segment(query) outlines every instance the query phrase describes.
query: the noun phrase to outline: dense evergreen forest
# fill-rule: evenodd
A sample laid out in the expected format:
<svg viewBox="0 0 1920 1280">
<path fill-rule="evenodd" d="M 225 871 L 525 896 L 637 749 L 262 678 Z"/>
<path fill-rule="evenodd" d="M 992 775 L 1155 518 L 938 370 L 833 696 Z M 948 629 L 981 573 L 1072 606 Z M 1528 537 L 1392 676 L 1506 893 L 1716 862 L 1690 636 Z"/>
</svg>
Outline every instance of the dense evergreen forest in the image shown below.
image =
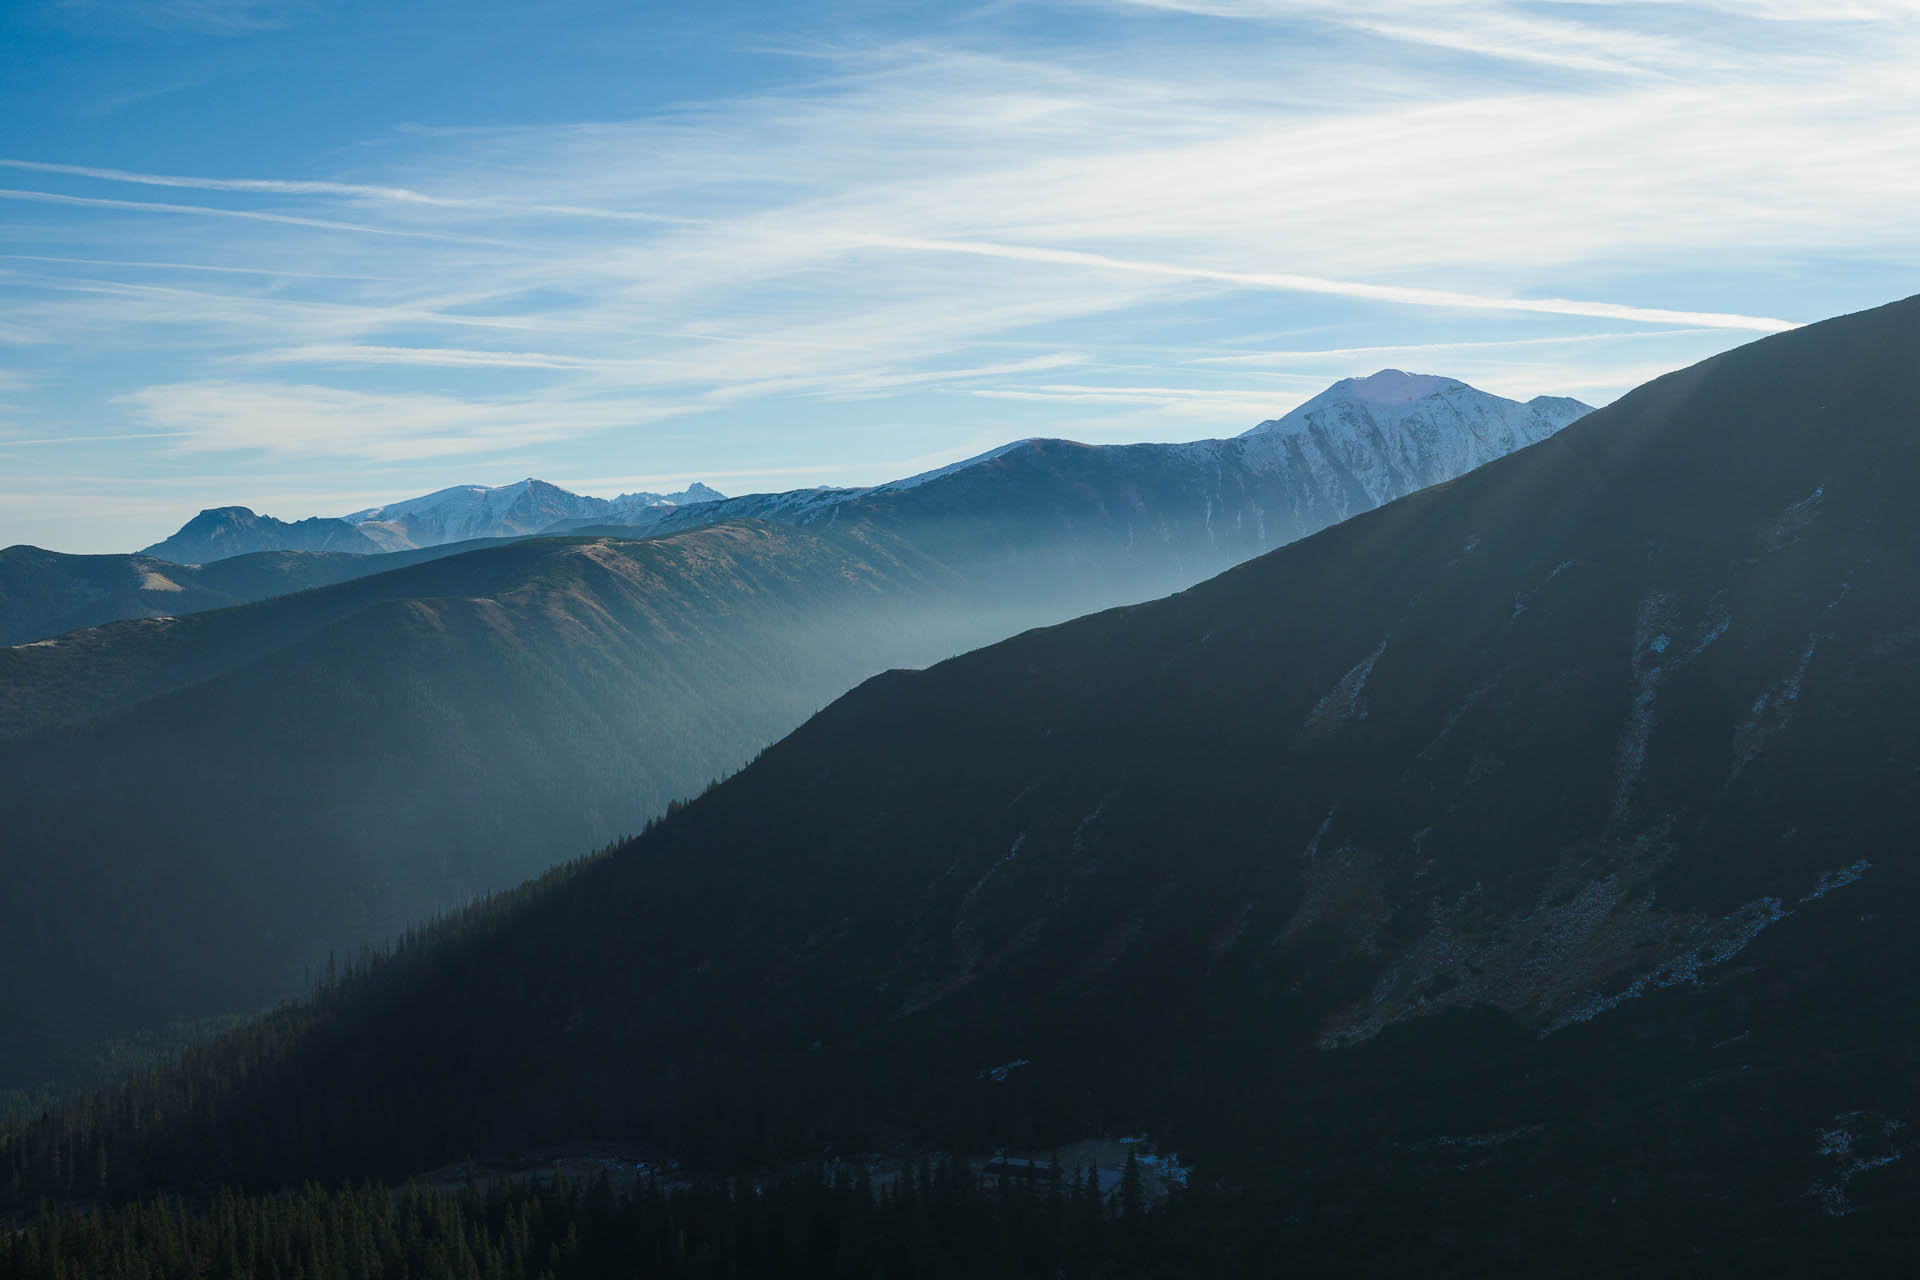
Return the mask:
<svg viewBox="0 0 1920 1280">
<path fill-rule="evenodd" d="M 951 1160 L 928 1159 L 878 1185 L 866 1170 L 842 1166 L 671 1187 L 648 1181 L 616 1189 L 607 1178 L 504 1182 L 446 1193 L 412 1185 L 397 1192 L 372 1183 L 330 1191 L 317 1186 L 250 1198 L 221 1193 L 199 1206 L 166 1197 L 73 1214 L 45 1208 L 0 1237 L 0 1279 L 9 1280 L 518 1280 L 613 1280 L 617 1277 L 705 1280 L 744 1276 L 847 1278 L 1025 1276 L 1079 1280 L 1141 1276 L 1275 1275 L 1279 1258 L 1259 1235 L 1223 1237 L 1197 1199 L 1147 1212 L 1135 1181 L 1103 1197 L 1090 1177 L 1061 1175 L 1028 1187 L 990 1183 Z"/>
<path fill-rule="evenodd" d="M 1447 1018 L 1337 1055 L 1294 1055 L 1248 1030 L 1244 1010 L 1215 1020 L 1156 1010 L 1165 1043 L 1111 1057 L 1114 1028 L 1067 1020 L 1031 1043 L 1039 1059 L 994 1082 L 971 1069 L 982 1045 L 964 1031 L 927 1051 L 869 1036 L 851 1053 L 785 1053 L 702 1060 L 710 1079 L 678 1098 L 669 1128 L 632 1067 L 598 1042 L 558 1039 L 499 994 L 518 984 L 533 1008 L 572 1000 L 507 940 L 619 857 L 606 850 L 344 964 L 319 993 L 114 1088 L 60 1105 L 0 1133 L 0 1211 L 17 1223 L 12 1274 L 42 1276 L 55 1255 L 77 1276 L 215 1274 L 231 1252 L 249 1275 L 937 1275 L 1528 1274 L 1550 1253 L 1561 1275 L 1696 1275 L 1702 1257 L 1746 1274 L 1790 1274 L 1824 1260 L 1867 1266 L 1920 1248 L 1909 1211 L 1917 1184 L 1896 1133 L 1863 1115 L 1842 1159 L 1820 1157 L 1802 1133 L 1807 1106 L 1839 1088 L 1885 1115 L 1912 1114 L 1920 1031 L 1885 1000 L 1862 1016 L 1792 1021 L 1823 1045 L 1856 1045 L 1876 1027 L 1880 1050 L 1814 1056 L 1792 1036 L 1743 1047 L 1748 1067 L 1730 1066 L 1720 1046 L 1691 1043 L 1687 994 L 1665 992 L 1596 1032 L 1544 1042 L 1493 1012 Z M 1130 1223 L 1124 1191 L 1095 1214 L 1073 1174 L 1032 1182 L 1037 1200 L 970 1183 L 965 1160 L 1005 1143 L 1038 1153 L 1075 1135 L 1131 1130 L 1137 1124 L 1199 1156 L 1192 1189 Z M 556 1188 L 494 1182 L 477 1195 L 386 1191 L 471 1154 L 525 1171 L 530 1144 L 586 1134 L 659 1138 L 689 1166 L 685 1185 Z M 861 1188 L 861 1152 L 906 1151 L 915 1178 L 896 1190 Z M 448 996 L 481 963 L 498 966 L 502 980 L 465 1003 Z M 538 951 L 569 947 L 569 917 L 547 913 Z M 646 975 L 609 973 L 609 990 L 631 993 Z M 850 1153 L 845 1173 L 820 1169 L 827 1148 Z M 1437 1134 L 1436 1123 L 1472 1121 L 1478 1130 Z M 452 1057 L 433 1049 L 467 1035 Z"/>
</svg>

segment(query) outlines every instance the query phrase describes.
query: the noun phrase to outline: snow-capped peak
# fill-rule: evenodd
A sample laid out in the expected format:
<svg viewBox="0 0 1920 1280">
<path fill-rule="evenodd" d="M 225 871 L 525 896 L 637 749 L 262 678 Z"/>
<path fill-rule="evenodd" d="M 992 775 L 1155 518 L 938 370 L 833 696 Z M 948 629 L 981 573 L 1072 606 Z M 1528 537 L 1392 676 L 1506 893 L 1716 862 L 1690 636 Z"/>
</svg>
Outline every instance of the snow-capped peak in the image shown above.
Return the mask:
<svg viewBox="0 0 1920 1280">
<path fill-rule="evenodd" d="M 578 494 L 532 477 L 505 486 L 457 485 L 415 498 L 357 511 L 343 518 L 389 549 L 429 546 L 470 539 L 537 534 L 560 522 L 616 518 L 635 509 L 716 500 L 719 492 L 699 483 L 671 496 L 646 493 L 627 494 L 614 501 Z"/>
<path fill-rule="evenodd" d="M 1348 378 L 1337 382 L 1314 399 L 1353 399 L 1376 405 L 1408 404 L 1439 391 L 1467 386 L 1458 380 L 1432 374 L 1410 374 L 1397 369 L 1383 369 L 1369 376 Z"/>
<path fill-rule="evenodd" d="M 1482 391 L 1454 378 L 1386 369 L 1371 375 L 1340 380 L 1278 419 L 1263 422 L 1243 434 L 1243 438 L 1331 429 L 1338 423 L 1347 430 L 1362 428 L 1401 428 L 1418 421 L 1427 429 L 1476 430 L 1490 420 L 1519 430 L 1525 444 L 1544 437 L 1589 411 L 1591 407 L 1569 398 L 1540 396 L 1525 404 Z"/>
<path fill-rule="evenodd" d="M 453 486 L 414 498 L 361 510 L 342 517 L 352 524 L 402 519 L 410 516 L 448 518 L 503 512 L 529 498 L 562 503 L 599 501 L 575 494 L 530 476 L 519 482 L 497 486 L 470 484 Z"/>
<path fill-rule="evenodd" d="M 1366 377 L 1344 379 L 1278 419 L 1262 423 L 1240 436 L 1255 467 L 1288 469 L 1313 475 L 1323 492 L 1342 495 L 1334 510 L 1341 516 L 1378 505 L 1400 495 L 1452 477 L 1549 436 L 1590 410 L 1588 405 L 1563 397 L 1540 397 L 1526 404 L 1483 391 L 1455 379 L 1388 369 Z"/>
<path fill-rule="evenodd" d="M 621 494 L 610 501 L 610 513 L 619 514 L 657 507 L 674 507 L 725 500 L 725 495 L 702 482 L 696 482 L 680 492 L 664 494 L 647 491 L 639 491 Z"/>
</svg>

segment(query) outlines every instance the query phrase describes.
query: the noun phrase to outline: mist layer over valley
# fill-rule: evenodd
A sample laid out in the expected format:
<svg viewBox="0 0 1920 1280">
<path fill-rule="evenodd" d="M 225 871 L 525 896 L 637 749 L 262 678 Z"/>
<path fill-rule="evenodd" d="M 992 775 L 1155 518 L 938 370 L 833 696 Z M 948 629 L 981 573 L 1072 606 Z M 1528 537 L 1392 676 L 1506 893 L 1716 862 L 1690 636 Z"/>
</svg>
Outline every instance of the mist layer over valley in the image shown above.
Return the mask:
<svg viewBox="0 0 1920 1280">
<path fill-rule="evenodd" d="M 1180 589 L 1277 544 L 1548 435 L 1585 406 L 1516 404 L 1449 380 L 1386 373 L 1340 384 L 1288 416 L 1233 440 L 1117 448 L 1030 440 L 898 485 L 646 506 L 650 523 L 357 556 L 272 550 L 177 569 L 145 556 L 103 566 L 19 547 L 4 554 L 47 580 L 66 572 L 140 574 L 185 583 L 240 581 L 263 593 L 332 576 L 351 579 L 235 608 L 122 621 L 0 651 L 0 819 L 10 833 L 5 866 L 17 888 L 0 911 L 0 972 L 51 976 L 9 985 L 0 1006 L 0 1083 L 22 1089 L 85 1059 L 92 1042 L 175 1022 L 249 1011 L 299 991 L 336 958 L 625 835 L 737 767 L 845 690 L 883 669 L 925 665 L 1029 628 Z M 13 588 L 24 615 L 52 594 Z M 511 526 L 467 523 L 455 532 L 504 532 Z"/>
</svg>

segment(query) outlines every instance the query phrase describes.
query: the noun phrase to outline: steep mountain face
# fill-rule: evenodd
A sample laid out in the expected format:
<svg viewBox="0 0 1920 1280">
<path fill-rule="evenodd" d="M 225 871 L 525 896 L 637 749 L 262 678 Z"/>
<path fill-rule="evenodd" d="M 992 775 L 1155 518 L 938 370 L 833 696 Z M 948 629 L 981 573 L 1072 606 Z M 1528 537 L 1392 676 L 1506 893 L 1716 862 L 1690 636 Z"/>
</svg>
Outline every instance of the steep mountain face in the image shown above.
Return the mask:
<svg viewBox="0 0 1920 1280">
<path fill-rule="evenodd" d="M 168 539 L 143 549 L 139 554 L 183 565 L 199 565 L 256 552 L 289 550 L 367 554 L 386 549 L 344 520 L 315 517 L 289 523 L 257 514 L 245 507 L 234 506 L 204 510 Z"/>
<path fill-rule="evenodd" d="M 1285 416 L 1232 439 L 1165 445 L 1089 446 L 1045 438 L 1015 442 L 956 465 L 871 489 L 812 489 L 664 509 L 647 516 L 654 529 L 687 528 L 720 519 L 744 517 L 808 526 L 868 520 L 906 538 L 937 541 L 952 555 L 971 545 L 977 554 L 1128 580 L 1149 588 L 1133 598 L 1174 590 L 1384 502 L 1459 474 L 1549 435 L 1590 410 L 1576 401 L 1543 397 L 1523 405 L 1446 378 L 1387 370 L 1369 377 L 1343 380 Z"/>
<path fill-rule="evenodd" d="M 610 500 L 576 494 L 531 477 L 515 484 L 494 487 L 474 485 L 456 486 L 417 498 L 351 513 L 343 518 L 389 550 L 420 548 L 473 539 L 530 535 L 582 520 L 616 521 L 680 503 L 718 500 L 722 495 L 701 483 L 674 495 L 635 492 Z"/>
<path fill-rule="evenodd" d="M 1539 1272 L 1542 1248 L 1684 1271 L 1695 1257 L 1773 1260 L 1776 1237 L 1814 1248 L 1910 1229 L 1919 1106 L 1919 867 L 1909 846 L 1920 789 L 1920 509 L 1910 499 L 1920 479 L 1920 298 L 1767 339 L 1654 382 L 1539 444 L 1268 555 L 1176 596 L 1026 634 L 929 669 L 874 678 L 642 839 L 391 965 L 287 1036 L 219 1110 L 221 1172 L 257 1177 L 435 1162 L 487 1143 L 620 1130 L 749 1153 L 911 1133 L 1036 1142 L 1143 1123 L 1205 1153 L 1221 1174 L 1261 1182 L 1300 1249 L 1351 1269 Z M 260 1132 L 303 1155 L 289 1167 L 255 1154 Z M 204 1146 L 151 1146 L 205 1174 Z"/>
</svg>

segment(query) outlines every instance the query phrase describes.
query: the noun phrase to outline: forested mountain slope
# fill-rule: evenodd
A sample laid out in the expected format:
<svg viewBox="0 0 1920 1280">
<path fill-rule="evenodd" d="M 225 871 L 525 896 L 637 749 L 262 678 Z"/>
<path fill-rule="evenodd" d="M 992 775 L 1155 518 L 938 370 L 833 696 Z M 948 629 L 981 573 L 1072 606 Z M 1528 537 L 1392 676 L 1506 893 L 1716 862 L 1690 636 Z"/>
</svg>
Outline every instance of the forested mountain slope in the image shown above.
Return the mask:
<svg viewBox="0 0 1920 1280">
<path fill-rule="evenodd" d="M 1686 1271 L 1693 1248 L 1769 1260 L 1769 1239 L 1904 1240 L 1916 1160 L 1920 878 L 1909 835 L 1920 796 L 1919 509 L 1920 299 L 1782 334 L 1657 380 L 1541 444 L 1256 560 L 1177 596 L 1030 633 L 928 669 L 872 679 L 643 838 L 418 946 L 309 1011 L 285 1016 L 196 1065 L 206 1082 L 247 1061 L 245 1087 L 196 1092 L 192 1117 L 99 1131 L 110 1171 L 273 1180 L 425 1166 L 489 1146 L 619 1131 L 736 1161 L 915 1134 L 958 1146 L 1147 1126 L 1264 1195 L 1301 1249 L 1355 1267 L 1539 1271 L 1542 1249 Z M 1844 1210 L 1850 1235 L 1819 1235 Z"/>
<path fill-rule="evenodd" d="M 9 891 L 0 907 L 0 1055 L 12 1084 L 31 1085 L 89 1038 L 180 1017 L 253 1009 L 296 990 L 328 957 L 591 848 L 739 765 L 747 754 L 880 665 L 936 658 L 1015 628 L 1032 602 L 955 607 L 941 567 L 854 537 L 736 524 L 648 542 L 561 539 L 512 544 L 237 610 L 86 630 L 46 644 L 7 650 L 10 740 L 0 745 L 0 813 Z"/>
</svg>

